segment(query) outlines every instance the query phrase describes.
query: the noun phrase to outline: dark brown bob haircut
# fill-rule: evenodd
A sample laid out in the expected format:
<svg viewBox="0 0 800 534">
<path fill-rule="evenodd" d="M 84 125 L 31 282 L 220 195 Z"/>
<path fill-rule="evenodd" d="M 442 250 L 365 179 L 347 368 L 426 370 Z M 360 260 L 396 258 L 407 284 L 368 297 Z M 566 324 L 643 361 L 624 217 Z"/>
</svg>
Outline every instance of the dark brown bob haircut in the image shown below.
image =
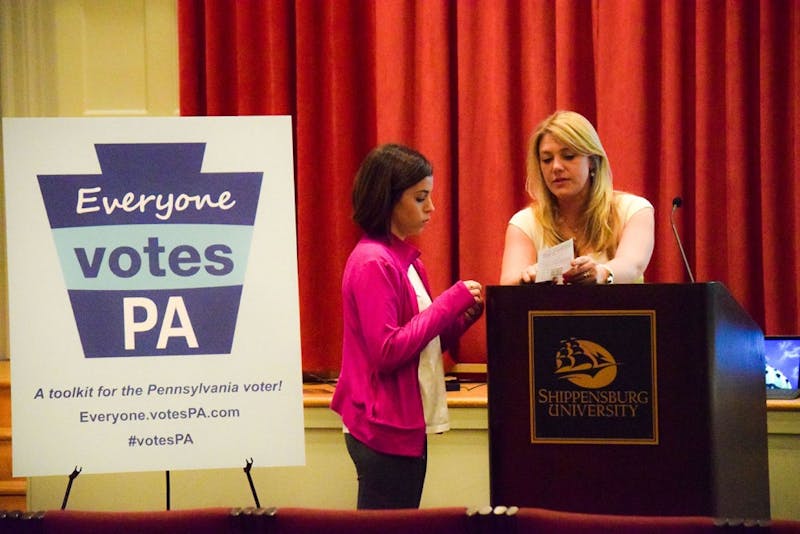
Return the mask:
<svg viewBox="0 0 800 534">
<path fill-rule="evenodd" d="M 391 217 L 394 206 L 398 203 L 404 191 L 434 173 L 432 164 L 421 154 L 413 149 L 399 144 L 384 144 L 373 149 L 365 158 L 356 174 L 352 191 L 353 219 L 371 238 L 389 238 L 391 231 Z"/>
</svg>

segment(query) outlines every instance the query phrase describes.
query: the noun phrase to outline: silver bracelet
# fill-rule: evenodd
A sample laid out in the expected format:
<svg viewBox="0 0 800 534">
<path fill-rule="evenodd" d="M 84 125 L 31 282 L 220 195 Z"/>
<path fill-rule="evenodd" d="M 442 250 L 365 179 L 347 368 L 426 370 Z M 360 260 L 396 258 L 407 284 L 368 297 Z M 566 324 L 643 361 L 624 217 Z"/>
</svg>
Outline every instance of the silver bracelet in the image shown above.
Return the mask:
<svg viewBox="0 0 800 534">
<path fill-rule="evenodd" d="M 605 282 L 607 284 L 613 284 L 614 282 L 614 273 L 612 269 L 606 264 L 600 264 L 607 272 L 608 273 Z"/>
</svg>

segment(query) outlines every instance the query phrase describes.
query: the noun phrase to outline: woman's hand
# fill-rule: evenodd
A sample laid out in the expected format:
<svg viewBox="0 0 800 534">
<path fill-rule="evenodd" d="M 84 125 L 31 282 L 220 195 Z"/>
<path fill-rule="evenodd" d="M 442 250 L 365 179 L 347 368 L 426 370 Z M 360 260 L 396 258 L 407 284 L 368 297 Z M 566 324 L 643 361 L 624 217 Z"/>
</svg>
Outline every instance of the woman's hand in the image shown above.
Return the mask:
<svg viewBox="0 0 800 534">
<path fill-rule="evenodd" d="M 525 284 L 530 284 L 535 283 L 538 263 L 529 265 L 522 270 L 520 274 L 520 283 Z"/>
<path fill-rule="evenodd" d="M 482 286 L 479 282 L 473 280 L 468 280 L 463 282 L 472 295 L 476 303 L 483 303 Z"/>
<path fill-rule="evenodd" d="M 484 303 L 482 292 L 482 286 L 480 283 L 473 280 L 468 280 L 464 282 L 465 285 L 472 295 L 475 303 L 465 312 L 469 319 L 475 319 L 483 313 Z"/>
<path fill-rule="evenodd" d="M 581 256 L 572 260 L 570 269 L 563 274 L 564 282 L 568 284 L 580 284 L 584 285 L 600 283 L 600 271 L 603 271 L 603 276 L 607 276 L 607 272 L 589 256 Z"/>
</svg>

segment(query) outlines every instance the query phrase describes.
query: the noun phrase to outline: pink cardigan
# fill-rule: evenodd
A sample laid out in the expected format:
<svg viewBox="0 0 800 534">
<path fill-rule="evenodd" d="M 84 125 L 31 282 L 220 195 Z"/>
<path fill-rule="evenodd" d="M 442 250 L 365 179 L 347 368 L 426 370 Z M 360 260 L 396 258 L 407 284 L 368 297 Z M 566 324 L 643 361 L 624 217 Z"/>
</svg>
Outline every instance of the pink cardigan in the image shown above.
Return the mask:
<svg viewBox="0 0 800 534">
<path fill-rule="evenodd" d="M 418 457 L 422 455 L 425 441 L 425 424 L 418 379 L 419 353 L 438 334 L 444 351 L 474 322 L 464 314 L 475 302 L 464 282 L 459 281 L 435 299 L 430 307 L 420 314 L 415 293 L 407 274 L 409 265 L 413 264 L 429 293 L 429 283 L 417 249 L 409 244 L 393 237 L 389 243 L 364 236 L 353 250 L 346 264 L 342 282 L 344 327 L 341 371 L 330 407 L 341 415 L 343 422 L 353 436 L 375 450 L 391 454 Z"/>
</svg>

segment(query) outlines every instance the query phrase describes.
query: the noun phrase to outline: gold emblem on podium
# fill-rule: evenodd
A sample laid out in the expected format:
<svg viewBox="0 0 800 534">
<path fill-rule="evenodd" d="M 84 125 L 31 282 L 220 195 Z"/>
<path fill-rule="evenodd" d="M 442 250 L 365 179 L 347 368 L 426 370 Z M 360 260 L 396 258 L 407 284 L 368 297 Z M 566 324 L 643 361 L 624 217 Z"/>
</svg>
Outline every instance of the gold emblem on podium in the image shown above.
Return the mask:
<svg viewBox="0 0 800 534">
<path fill-rule="evenodd" d="M 617 363 L 613 355 L 600 345 L 591 341 L 573 338 L 561 341 L 561 345 L 556 355 L 556 365 L 555 374 L 560 378 L 568 381 L 582 388 L 595 389 L 604 387 L 612 383 L 617 375 Z"/>
</svg>

